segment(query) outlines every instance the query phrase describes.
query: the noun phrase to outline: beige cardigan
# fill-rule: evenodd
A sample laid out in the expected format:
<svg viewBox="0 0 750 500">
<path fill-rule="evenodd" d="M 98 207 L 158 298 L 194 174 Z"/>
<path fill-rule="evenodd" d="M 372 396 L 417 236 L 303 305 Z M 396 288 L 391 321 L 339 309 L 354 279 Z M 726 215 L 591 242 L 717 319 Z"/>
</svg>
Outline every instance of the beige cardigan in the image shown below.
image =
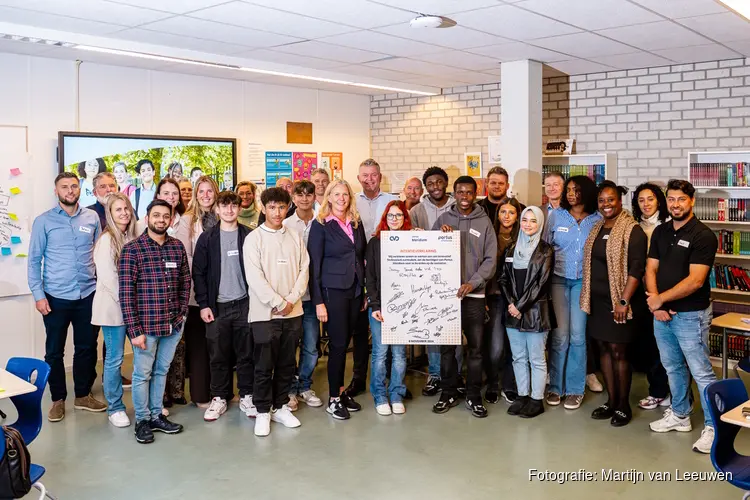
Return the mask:
<svg viewBox="0 0 750 500">
<path fill-rule="evenodd" d="M 190 222 L 191 218 L 183 215 L 180 219 L 175 227 L 174 237 L 183 243 L 185 248 L 191 273 L 192 275 L 192 268 L 194 249 L 198 239 L 204 230 L 200 220 L 195 222 L 195 224 L 192 239 L 190 235 Z M 191 279 L 191 286 L 189 302 L 189 306 L 199 306 L 195 300 L 194 289 Z"/>
<path fill-rule="evenodd" d="M 124 325 L 119 299 L 118 271 L 111 254 L 112 244 L 111 235 L 105 231 L 94 246 L 94 260 L 97 275 L 96 292 L 93 299 L 91 324 L 102 326 L 120 326 Z"/>
</svg>

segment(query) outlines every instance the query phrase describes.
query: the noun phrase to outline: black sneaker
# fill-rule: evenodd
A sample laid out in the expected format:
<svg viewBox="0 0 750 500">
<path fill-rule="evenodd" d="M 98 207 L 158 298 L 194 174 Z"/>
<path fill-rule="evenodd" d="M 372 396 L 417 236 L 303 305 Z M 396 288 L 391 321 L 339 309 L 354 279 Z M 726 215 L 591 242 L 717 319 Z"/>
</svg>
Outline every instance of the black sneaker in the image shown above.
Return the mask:
<svg viewBox="0 0 750 500">
<path fill-rule="evenodd" d="M 433 396 L 440 392 L 440 386 L 441 378 L 434 376 L 430 376 L 424 386 L 421 393 L 425 396 Z"/>
<path fill-rule="evenodd" d="M 467 408 L 472 412 L 472 415 L 478 418 L 484 418 L 488 416 L 488 412 L 486 408 L 481 401 L 477 402 L 476 403 L 469 399 L 467 399 L 465 404 Z"/>
<path fill-rule="evenodd" d="M 340 397 L 341 404 L 350 412 L 356 412 L 362 409 L 361 405 L 354 400 L 353 397 L 344 393 Z"/>
<path fill-rule="evenodd" d="M 519 397 L 517 392 L 512 390 L 503 390 L 501 393 L 502 397 L 504 398 L 507 403 L 511 404 L 516 401 L 517 398 Z"/>
<path fill-rule="evenodd" d="M 366 392 L 366 384 L 364 381 L 360 381 L 356 379 L 352 379 L 352 380 L 348 387 L 344 390 L 344 394 L 345 394 L 351 398 L 363 393 Z"/>
<path fill-rule="evenodd" d="M 511 404 L 507 411 L 508 414 L 515 416 L 520 415 L 523 410 L 530 400 L 530 396 L 520 396 Z"/>
<path fill-rule="evenodd" d="M 544 407 L 543 400 L 537 400 L 532 398 L 529 401 L 519 414 L 520 418 L 533 418 L 543 413 L 544 413 Z"/>
<path fill-rule="evenodd" d="M 330 414 L 334 419 L 343 420 L 349 419 L 350 417 L 349 411 L 341 404 L 341 398 L 330 398 L 328 406 L 325 411 Z"/>
<path fill-rule="evenodd" d="M 459 384 L 457 389 L 458 393 L 458 397 L 464 399 L 466 398 L 467 390 L 465 381 L 461 378 L 460 380 L 459 378 Z"/>
<path fill-rule="evenodd" d="M 154 435 L 150 427 L 148 420 L 137 421 L 136 424 L 134 434 L 137 442 L 142 444 L 146 444 L 154 442 Z"/>
<path fill-rule="evenodd" d="M 500 395 L 496 389 L 487 389 L 484 398 L 487 403 L 492 404 L 498 404 Z"/>
<path fill-rule="evenodd" d="M 168 434 L 175 434 L 179 433 L 183 431 L 183 426 L 180 424 L 173 423 L 168 420 L 164 415 L 160 415 L 157 419 L 152 419 L 149 421 L 151 431 L 157 431 L 162 432 Z"/>
<path fill-rule="evenodd" d="M 459 404 L 458 398 L 454 397 L 448 397 L 443 394 L 440 398 L 438 402 L 434 405 L 432 410 L 434 413 L 441 414 L 446 413 L 450 408 L 454 407 Z"/>
</svg>

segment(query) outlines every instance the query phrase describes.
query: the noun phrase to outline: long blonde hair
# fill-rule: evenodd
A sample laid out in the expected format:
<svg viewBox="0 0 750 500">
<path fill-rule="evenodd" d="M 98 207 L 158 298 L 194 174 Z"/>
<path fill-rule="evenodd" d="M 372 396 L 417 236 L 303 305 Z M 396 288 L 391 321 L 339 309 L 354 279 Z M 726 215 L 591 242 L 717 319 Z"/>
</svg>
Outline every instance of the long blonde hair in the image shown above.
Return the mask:
<svg viewBox="0 0 750 500">
<path fill-rule="evenodd" d="M 105 210 L 105 214 L 107 226 L 102 235 L 109 234 L 111 241 L 111 255 L 116 267 L 119 268 L 119 260 L 122 249 L 124 245 L 138 236 L 136 225 L 136 215 L 128 196 L 121 192 L 108 194 Z M 124 233 L 119 230 L 112 215 L 112 210 L 113 206 L 116 201 L 123 201 L 131 214 L 131 219 Z"/>
<path fill-rule="evenodd" d="M 195 229 L 196 222 L 201 221 L 204 215 L 210 212 L 214 212 L 216 206 L 216 202 L 219 192 L 218 184 L 212 177 L 204 175 L 197 180 L 193 189 L 192 199 L 188 210 L 185 215 L 189 222 L 189 233 L 191 238 L 193 237 Z M 211 185 L 214 192 L 214 201 L 209 210 L 205 210 L 199 203 L 197 198 L 199 190 L 201 184 L 207 182 Z"/>
<path fill-rule="evenodd" d="M 327 186 L 317 218 L 320 223 L 324 224 L 327 217 L 332 214 L 329 198 L 332 191 L 335 187 L 342 185 L 346 187 L 349 194 L 349 206 L 347 211 L 347 215 L 351 220 L 352 227 L 356 229 L 360 221 L 360 216 L 357 210 L 353 191 L 349 183 L 344 180 L 334 180 Z"/>
</svg>

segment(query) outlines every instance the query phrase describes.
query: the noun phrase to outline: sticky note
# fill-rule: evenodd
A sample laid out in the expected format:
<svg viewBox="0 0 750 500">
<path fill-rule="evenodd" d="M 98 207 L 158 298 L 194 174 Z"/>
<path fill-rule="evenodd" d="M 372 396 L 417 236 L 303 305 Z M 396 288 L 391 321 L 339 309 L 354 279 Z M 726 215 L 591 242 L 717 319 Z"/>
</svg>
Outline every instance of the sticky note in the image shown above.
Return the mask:
<svg viewBox="0 0 750 500">
<path fill-rule="evenodd" d="M 10 190 L 11 194 L 16 195 L 20 194 L 21 192 L 20 188 L 16 187 L 11 187 Z"/>
<path fill-rule="evenodd" d="M 18 253 L 17 255 L 16 253 L 16 257 L 20 258 L 27 257 L 27 254 L 22 253 Z"/>
<path fill-rule="evenodd" d="M 12 255 L 12 252 L 10 248 L 8 247 L 2 247 L 1 251 L 1 255 L 4 256 L 8 256 Z"/>
<path fill-rule="evenodd" d="M 14 244 L 20 244 L 21 242 L 21 237 L 19 236 L 11 236 L 11 243 Z"/>
<path fill-rule="evenodd" d="M 11 168 L 10 171 L 11 175 L 16 176 L 20 175 L 22 173 L 20 168 Z"/>
<path fill-rule="evenodd" d="M 10 213 L 9 211 L 8 216 L 9 218 L 14 221 L 18 221 L 18 216 L 14 213 Z"/>
</svg>

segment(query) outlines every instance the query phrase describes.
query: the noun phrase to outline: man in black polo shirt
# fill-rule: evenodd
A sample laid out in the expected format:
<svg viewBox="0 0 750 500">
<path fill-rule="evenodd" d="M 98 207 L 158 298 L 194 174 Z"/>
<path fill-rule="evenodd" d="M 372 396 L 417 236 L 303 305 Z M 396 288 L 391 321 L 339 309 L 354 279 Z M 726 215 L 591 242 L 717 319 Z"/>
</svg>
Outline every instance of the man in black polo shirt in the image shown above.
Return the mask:
<svg viewBox="0 0 750 500">
<path fill-rule="evenodd" d="M 709 454 L 714 438 L 714 427 L 703 396 L 705 387 L 716 379 L 709 357 L 708 336 L 711 319 L 709 272 L 713 265 L 718 243 L 712 231 L 693 215 L 695 189 L 689 182 L 682 180 L 670 180 L 667 186 L 667 204 L 672 220 L 657 227 L 653 233 L 647 262 L 646 281 L 649 308 L 654 315 L 654 330 L 662 363 L 667 371 L 673 404 L 664 414 L 663 418 L 650 424 L 653 432 L 691 431 L 689 394 L 691 374 L 695 380 L 702 400 L 705 423 L 700 439 L 693 444 L 693 451 Z"/>
</svg>

